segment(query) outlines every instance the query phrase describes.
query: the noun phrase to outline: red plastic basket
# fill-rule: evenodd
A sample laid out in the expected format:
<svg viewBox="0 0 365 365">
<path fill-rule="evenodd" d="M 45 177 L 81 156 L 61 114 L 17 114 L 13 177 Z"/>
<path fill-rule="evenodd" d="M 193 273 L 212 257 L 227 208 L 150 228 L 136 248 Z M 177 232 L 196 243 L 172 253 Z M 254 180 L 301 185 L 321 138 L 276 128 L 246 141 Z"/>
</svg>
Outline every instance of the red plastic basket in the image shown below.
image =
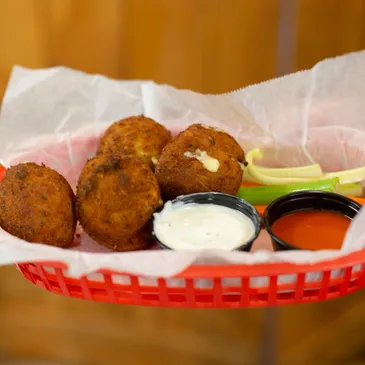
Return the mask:
<svg viewBox="0 0 365 365">
<path fill-rule="evenodd" d="M 181 285 L 177 287 L 170 287 L 168 279 L 156 277 L 154 285 L 143 284 L 146 278 L 105 270 L 99 271 L 101 281 L 91 280 L 89 276 L 84 276 L 79 279 L 68 278 L 65 274 L 66 265 L 59 263 L 29 263 L 16 265 L 26 278 L 35 284 L 51 292 L 74 298 L 113 303 L 162 307 L 199 308 L 239 308 L 258 307 L 315 302 L 339 297 L 353 292 L 365 286 L 365 249 L 337 259 L 310 265 L 298 265 L 285 263 L 245 265 L 192 266 L 175 277 L 181 279 Z M 267 285 L 259 288 L 252 287 L 250 284 L 253 277 L 267 277 Z M 295 281 L 290 284 L 279 284 L 279 277 L 289 274 L 295 275 Z M 313 272 L 320 273 L 320 280 L 310 282 L 306 281 L 306 274 Z M 208 280 L 211 286 L 207 288 L 198 288 L 199 280 Z M 223 279 L 234 279 L 234 285 L 224 285 Z M 341 273 L 340 277 L 331 278 L 331 273 L 340 269 Z M 129 280 L 129 284 L 117 284 L 118 279 Z"/>
<path fill-rule="evenodd" d="M 134 305 L 165 307 L 196 308 L 238 308 L 261 307 L 322 301 L 339 297 L 365 287 L 365 250 L 346 255 L 340 258 L 309 265 L 300 265 L 284 263 L 245 265 L 226 265 L 192 266 L 173 278 L 174 285 L 171 285 L 171 280 L 163 278 L 149 278 L 104 270 L 76 279 L 67 276 L 67 267 L 64 263 L 56 262 L 34 262 L 17 264 L 18 268 L 26 279 L 38 286 L 51 292 L 73 298 L 104 302 Z M 256 277 L 265 281 L 266 285 L 258 287 L 251 284 Z M 287 284 L 281 282 L 281 278 L 288 275 L 293 275 L 294 280 Z M 305 276 L 311 273 L 316 273 L 317 280 L 307 280 Z M 258 211 L 262 214 L 265 206 L 257 206 Z M 0 167 L 0 181 L 5 169 Z M 365 204 L 365 199 L 357 199 L 361 204 Z M 205 284 L 202 288 L 201 282 Z"/>
</svg>

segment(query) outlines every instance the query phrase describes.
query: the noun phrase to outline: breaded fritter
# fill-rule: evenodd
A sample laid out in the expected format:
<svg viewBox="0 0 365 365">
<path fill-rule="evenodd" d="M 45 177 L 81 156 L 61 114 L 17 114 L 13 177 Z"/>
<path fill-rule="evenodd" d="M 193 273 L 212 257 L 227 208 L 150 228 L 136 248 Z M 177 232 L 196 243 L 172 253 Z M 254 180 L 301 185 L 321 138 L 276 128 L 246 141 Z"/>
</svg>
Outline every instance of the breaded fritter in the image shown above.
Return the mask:
<svg viewBox="0 0 365 365">
<path fill-rule="evenodd" d="M 162 204 L 158 182 L 151 169 L 139 159 L 126 156 L 114 155 L 99 155 L 87 162 L 80 176 L 77 188 L 77 199 L 76 208 L 79 221 L 86 233 L 97 242 L 110 248 L 121 251 L 134 250 L 145 248 L 148 244 L 147 234 L 143 229 L 156 209 Z"/>
<path fill-rule="evenodd" d="M 153 169 L 157 161 L 162 150 L 168 142 L 172 139 L 171 134 L 166 128 L 153 120 L 143 116 L 136 116 L 121 120 L 113 124 L 109 127 L 101 138 L 98 150 L 98 155 L 103 154 L 111 154 L 130 155 L 140 159 Z"/>
<path fill-rule="evenodd" d="M 159 183 L 162 195 L 164 199 L 173 199 L 177 196 L 200 192 L 206 192 L 213 191 L 236 195 L 242 181 L 242 170 L 243 164 L 240 165 L 236 157 L 237 156 L 244 159 L 244 153 L 239 151 L 231 140 L 231 136 L 225 137 L 223 132 L 217 132 L 201 126 L 192 126 L 180 134 L 164 148 L 157 165 L 155 173 Z M 229 153 L 230 147 L 233 151 L 233 154 Z M 218 137 L 214 135 L 217 133 Z"/>
<path fill-rule="evenodd" d="M 40 166 L 34 163 L 23 163 L 7 169 L 5 175 L 0 185 L 0 226 L 9 233 L 28 242 L 39 243 L 61 247 L 68 247 L 72 242 L 74 237 L 76 225 L 76 219 L 74 209 L 74 193 L 65 178 L 55 171 L 43 165 Z"/>
</svg>

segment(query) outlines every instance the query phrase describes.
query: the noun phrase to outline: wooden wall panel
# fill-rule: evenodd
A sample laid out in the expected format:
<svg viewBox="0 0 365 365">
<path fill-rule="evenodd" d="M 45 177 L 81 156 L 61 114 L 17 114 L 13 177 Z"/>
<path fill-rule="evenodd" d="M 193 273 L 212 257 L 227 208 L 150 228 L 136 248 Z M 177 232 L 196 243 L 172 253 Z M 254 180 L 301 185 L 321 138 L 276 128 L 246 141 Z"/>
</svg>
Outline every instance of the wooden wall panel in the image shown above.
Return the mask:
<svg viewBox="0 0 365 365">
<path fill-rule="evenodd" d="M 27 66 L 36 68 L 45 66 L 48 62 L 46 45 L 45 40 L 45 34 L 42 30 L 41 24 L 38 21 L 35 3 L 37 0 L 32 0 L 26 1 L 22 0 L 0 1 L 0 100 L 5 89 L 10 72 L 13 64 L 22 64 Z"/>
<path fill-rule="evenodd" d="M 220 93 L 275 77 L 277 40 L 278 0 L 173 0 L 84 0 L 2 0 L 0 4 L 0 90 L 4 90 L 11 66 L 16 63 L 31 67 L 45 67 L 53 65 L 63 65 L 87 71 L 105 74 L 111 77 L 133 79 L 153 79 L 159 82 L 209 93 Z M 365 46 L 364 0 L 345 2 L 341 0 L 298 0 L 296 69 L 307 68 L 324 58 L 360 49 Z"/>
<path fill-rule="evenodd" d="M 120 77 L 120 71 L 119 57 L 120 47 L 124 47 L 120 39 L 119 31 L 122 26 L 122 19 L 120 11 L 121 3 L 119 0 L 108 0 L 104 1 L 94 0 L 51 0 L 44 2 L 38 2 L 39 13 L 42 20 L 47 39 L 48 59 L 48 63 L 52 65 L 66 65 L 72 68 L 81 69 L 87 72 L 104 74 L 110 77 Z"/>
<path fill-rule="evenodd" d="M 50 0 L 46 2 L 34 0 L 3 0 L 0 16 L 0 31 L 4 26 L 5 32 L 1 31 L 2 52 L 7 57 L 0 57 L 0 78 L 5 81 L 13 63 L 18 63 L 31 67 L 44 67 L 54 65 L 62 65 L 119 78 L 152 79 L 162 83 L 168 83 L 181 88 L 189 88 L 202 92 L 225 92 L 248 84 L 265 80 L 274 76 L 275 65 L 277 1 L 262 0 L 254 1 L 228 0 L 224 3 L 219 0 L 129 0 L 106 0 L 102 2 L 97 0 Z M 5 84 L 3 80 L 2 90 Z"/>
<path fill-rule="evenodd" d="M 261 0 L 253 2 L 234 0 L 181 0 L 175 1 L 173 7 L 171 2 L 164 0 L 150 1 L 136 0 L 134 1 L 124 1 L 125 10 L 124 14 L 128 15 L 123 32 L 127 32 L 128 44 L 127 49 L 133 66 L 132 77 L 139 78 L 154 79 L 158 82 L 169 83 L 181 88 L 189 88 L 202 92 L 215 93 L 223 92 L 266 79 L 274 76 L 275 54 L 276 1 Z"/>
<path fill-rule="evenodd" d="M 300 0 L 298 8 L 298 24 L 296 61 L 297 69 L 303 69 L 310 68 L 316 63 L 327 57 L 332 57 L 346 53 L 360 50 L 365 48 L 365 0 L 359 0 L 343 1 L 341 0 Z"/>
</svg>

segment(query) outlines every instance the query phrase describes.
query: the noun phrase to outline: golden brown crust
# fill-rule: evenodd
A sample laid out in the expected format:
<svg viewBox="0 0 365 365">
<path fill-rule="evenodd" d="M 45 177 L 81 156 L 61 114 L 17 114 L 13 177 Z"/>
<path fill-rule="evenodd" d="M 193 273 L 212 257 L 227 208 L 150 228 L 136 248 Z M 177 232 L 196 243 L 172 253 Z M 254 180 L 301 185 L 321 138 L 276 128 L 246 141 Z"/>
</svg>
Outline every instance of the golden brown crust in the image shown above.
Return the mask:
<svg viewBox="0 0 365 365">
<path fill-rule="evenodd" d="M 120 250 L 129 250 L 133 247 L 143 248 L 146 244 L 142 243 L 146 234 L 136 234 L 149 220 L 154 212 L 161 204 L 160 192 L 156 177 L 148 166 L 138 159 L 126 156 L 106 155 L 100 155 L 87 162 L 80 176 L 77 188 L 77 198 L 76 209 L 79 221 L 86 233 L 96 241 L 110 248 Z"/>
<path fill-rule="evenodd" d="M 185 131 L 181 133 L 170 143 L 165 147 L 161 155 L 155 171 L 160 187 L 164 199 L 173 199 L 178 196 L 199 192 L 206 192 L 210 191 L 221 192 L 229 194 L 236 194 L 242 181 L 242 169 L 234 156 L 224 151 L 228 148 L 222 142 L 215 139 L 213 144 L 209 138 L 211 135 L 205 127 L 199 128 L 189 128 Z M 217 172 L 208 171 L 201 162 L 194 158 L 184 156 L 185 152 L 195 153 L 197 149 L 207 152 L 208 155 L 219 161 L 219 168 Z"/>
<path fill-rule="evenodd" d="M 245 163 L 245 154 L 242 148 L 238 143 L 232 136 L 225 132 L 217 129 L 213 127 L 206 126 L 201 124 L 193 124 L 185 130 L 179 134 L 176 138 L 179 138 L 181 134 L 185 140 L 189 140 L 193 144 L 195 143 L 200 149 L 207 150 L 212 150 L 217 149 L 223 151 L 237 159 L 240 163 Z"/>
<path fill-rule="evenodd" d="M 107 235 L 107 232 L 104 233 L 100 232 L 97 237 L 91 237 L 97 242 L 112 250 L 121 252 L 141 250 L 148 249 L 153 243 L 151 235 L 148 224 L 147 224 L 136 232 L 132 234 L 128 235 L 124 235 L 116 240 L 115 237 Z"/>
<path fill-rule="evenodd" d="M 101 138 L 98 150 L 98 155 L 103 154 L 111 154 L 130 155 L 139 158 L 153 169 L 155 168 L 151 158 L 158 158 L 162 150 L 168 142 L 170 142 L 172 138 L 170 132 L 163 126 L 151 119 L 143 116 L 136 116 L 117 121 L 109 127 Z"/>
<path fill-rule="evenodd" d="M 7 170 L 3 180 L 0 184 L 0 226 L 9 233 L 13 235 L 29 242 L 40 243 L 61 247 L 68 247 L 72 242 L 74 237 L 76 225 L 76 219 L 74 211 L 74 193 L 65 178 L 55 171 L 43 165 L 40 166 L 34 163 L 24 163 L 12 167 Z"/>
</svg>

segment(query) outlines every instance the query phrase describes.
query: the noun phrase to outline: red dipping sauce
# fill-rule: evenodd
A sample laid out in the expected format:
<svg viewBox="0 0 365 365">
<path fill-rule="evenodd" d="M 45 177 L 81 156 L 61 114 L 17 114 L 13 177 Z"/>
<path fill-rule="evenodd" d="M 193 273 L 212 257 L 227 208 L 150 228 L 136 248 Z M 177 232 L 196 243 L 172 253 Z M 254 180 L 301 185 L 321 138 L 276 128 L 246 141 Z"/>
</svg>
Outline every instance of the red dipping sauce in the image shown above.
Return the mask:
<svg viewBox="0 0 365 365">
<path fill-rule="evenodd" d="M 273 233 L 279 238 L 291 245 L 302 249 L 309 250 L 340 249 L 342 245 L 346 232 L 351 223 L 351 219 L 339 213 L 323 210 L 306 210 L 304 211 L 298 211 L 285 215 L 274 222 L 271 228 Z"/>
</svg>

